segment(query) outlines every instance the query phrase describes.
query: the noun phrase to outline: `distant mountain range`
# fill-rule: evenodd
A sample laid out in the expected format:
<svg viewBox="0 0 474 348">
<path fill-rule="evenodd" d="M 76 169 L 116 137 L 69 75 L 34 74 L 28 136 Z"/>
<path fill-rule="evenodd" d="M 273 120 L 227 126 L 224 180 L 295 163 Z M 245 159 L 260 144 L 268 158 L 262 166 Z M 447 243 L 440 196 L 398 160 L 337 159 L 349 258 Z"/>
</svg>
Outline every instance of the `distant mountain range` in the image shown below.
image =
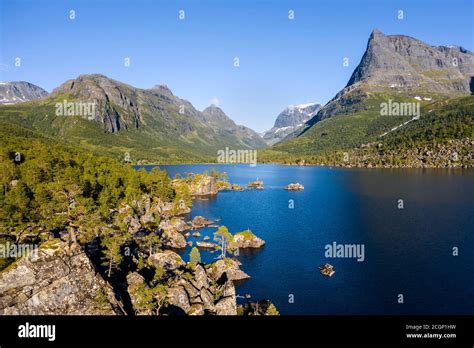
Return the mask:
<svg viewBox="0 0 474 348">
<path fill-rule="evenodd" d="M 419 103 L 422 118 L 433 112 L 431 116 L 442 113 L 443 105 L 454 104 L 463 112 L 458 116 L 466 118 L 464 124 L 469 127 L 471 122 L 465 113 L 472 103 L 462 97 L 472 95 L 474 88 L 474 53 L 458 46 L 431 46 L 411 37 L 400 35 L 386 35 L 376 29 L 370 35 L 365 53 L 345 87 L 298 130 L 265 151 L 265 159 L 279 161 L 283 158 L 305 157 L 325 154 L 336 151 L 356 148 L 375 141 L 380 141 L 382 135 L 393 130 L 414 127 L 416 122 L 409 122 L 403 125 L 417 115 L 395 115 L 388 117 L 381 117 L 381 105 L 388 102 L 403 103 Z M 422 122 L 427 137 L 433 137 L 429 122 Z M 458 120 L 450 127 L 457 127 L 463 121 Z M 455 136 L 456 132 L 446 129 L 446 133 Z M 443 128 L 451 125 L 443 121 Z M 466 132 L 459 132 L 459 136 L 466 136 Z M 470 111 L 472 121 L 474 110 Z"/>
<path fill-rule="evenodd" d="M 0 125 L 4 131 L 27 136 L 49 137 L 85 148 L 95 153 L 123 157 L 126 153 L 134 163 L 163 162 L 169 163 L 215 161 L 217 151 L 227 147 L 235 149 L 266 149 L 259 152 L 259 160 L 285 162 L 322 155 L 329 156 L 337 151 L 355 149 L 381 140 L 387 133 L 391 143 L 401 145 L 409 139 L 408 134 L 415 134 L 419 142 L 426 138 L 430 141 L 463 137 L 461 144 L 468 143 L 473 136 L 472 128 L 473 110 L 470 96 L 474 89 L 474 53 L 458 46 L 431 46 L 411 37 L 400 35 L 386 35 L 375 29 L 370 35 L 365 53 L 345 87 L 323 106 L 315 103 L 290 106 L 279 114 L 272 128 L 261 136 L 249 128 L 238 125 L 217 106 L 212 105 L 200 112 L 188 101 L 175 96 L 167 86 L 158 85 L 148 89 L 137 88 L 99 74 L 83 75 L 65 82 L 48 95 L 43 89 L 26 82 L 2 82 L 0 86 Z M 422 115 L 394 115 L 386 118 L 381 115 L 381 105 L 390 101 L 397 103 L 417 103 Z M 93 114 L 71 113 L 58 112 L 58 105 L 68 108 L 70 104 L 94 104 Z M 396 138 L 401 133 L 405 134 L 403 140 Z"/>
<path fill-rule="evenodd" d="M 264 133 L 262 137 L 268 145 L 272 145 L 282 140 L 291 133 L 295 132 L 316 114 L 321 109 L 322 105 L 315 103 L 307 103 L 309 104 L 292 105 L 284 109 L 278 116 L 272 128 Z"/>
<path fill-rule="evenodd" d="M 101 153 L 130 154 L 133 159 L 152 160 L 162 159 L 182 161 L 207 160 L 216 156 L 217 150 L 227 147 L 238 149 L 254 149 L 264 147 L 265 143 L 257 133 L 246 127 L 237 125 L 219 108 L 212 106 L 201 112 L 195 109 L 189 101 L 176 97 L 168 87 L 160 85 L 149 89 L 136 88 L 99 74 L 81 75 L 75 79 L 66 81 L 49 95 L 42 99 L 3 108 L 0 113 L 0 118 L 28 127 L 40 133 L 96 150 Z M 78 103 L 92 103 L 94 107 L 94 115 L 84 115 L 66 116 L 57 114 L 56 104 L 74 103 L 73 107 Z"/>
<path fill-rule="evenodd" d="M 41 88 L 28 82 L 20 81 L 18 82 L 0 82 L 0 105 L 9 105 L 33 100 L 42 98 L 48 95 L 48 92 Z"/>
</svg>

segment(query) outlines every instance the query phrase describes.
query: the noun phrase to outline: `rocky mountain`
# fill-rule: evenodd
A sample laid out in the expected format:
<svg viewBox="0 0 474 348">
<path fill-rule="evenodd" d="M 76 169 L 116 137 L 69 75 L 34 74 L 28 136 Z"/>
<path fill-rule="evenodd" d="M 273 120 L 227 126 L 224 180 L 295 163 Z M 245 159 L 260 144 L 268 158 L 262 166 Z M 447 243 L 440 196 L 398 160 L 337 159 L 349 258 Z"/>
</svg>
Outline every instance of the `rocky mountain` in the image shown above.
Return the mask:
<svg viewBox="0 0 474 348">
<path fill-rule="evenodd" d="M 101 154 L 116 154 L 123 158 L 124 154 L 129 154 L 132 161 L 156 161 L 211 160 L 217 156 L 217 151 L 226 147 L 237 149 L 253 149 L 266 146 L 257 134 L 248 128 L 237 125 L 219 109 L 212 107 L 202 112 L 196 110 L 190 102 L 175 96 L 167 86 L 159 85 L 149 89 L 140 89 L 98 74 L 81 75 L 75 79 L 67 81 L 57 88 L 39 103 L 26 106 L 6 106 L 0 109 L 0 121 L 21 123 L 22 128 L 26 125 L 38 132 L 80 145 Z M 12 114 L 22 113 L 24 123 Z"/>
<path fill-rule="evenodd" d="M 319 112 L 315 122 L 339 113 L 343 109 L 349 107 L 374 93 L 400 93 L 414 96 L 418 95 L 427 96 L 442 94 L 471 94 L 474 90 L 474 53 L 459 46 L 432 46 L 414 38 L 403 35 L 386 35 L 376 29 L 370 35 L 366 50 L 359 64 L 354 71 L 346 86 Z"/>
<path fill-rule="evenodd" d="M 283 110 L 278 116 L 272 128 L 263 134 L 263 139 L 268 145 L 272 145 L 283 139 L 290 134 L 298 130 L 305 123 L 318 113 L 317 112 L 321 109 L 322 105 L 315 103 L 310 103 L 308 104 L 292 105 Z"/>
<path fill-rule="evenodd" d="M 0 105 L 7 105 L 39 99 L 44 97 L 48 95 L 48 92 L 43 89 L 42 88 L 30 83 L 22 81 L 16 82 L 0 82 Z"/>
<path fill-rule="evenodd" d="M 215 132 L 227 138 L 234 139 L 232 141 L 245 147 L 256 148 L 264 147 L 266 144 L 256 132 L 249 128 L 241 125 L 236 125 L 234 121 L 225 114 L 222 109 L 214 105 L 211 105 L 202 111 L 199 116 L 203 123 L 213 128 Z"/>
<path fill-rule="evenodd" d="M 471 102 L 474 85 L 474 54 L 459 46 L 432 46 L 406 35 L 386 35 L 375 29 L 369 37 L 367 48 L 346 86 L 297 132 L 290 135 L 259 156 L 260 160 L 288 161 L 289 157 L 298 162 L 298 156 L 314 161 L 321 155 L 333 156 L 338 151 L 346 151 L 371 143 L 379 143 L 385 134 L 390 134 L 400 148 L 409 138 L 401 138 L 400 134 L 423 125 L 422 132 L 428 138 L 419 137 L 416 143 L 421 145 L 425 141 L 435 141 L 457 139 L 463 144 L 468 143 L 470 124 L 469 119 L 472 115 Z M 382 106 L 389 103 L 402 107 L 415 104 L 417 114 L 410 113 L 406 114 L 399 113 L 386 117 L 381 114 Z M 449 118 L 456 116 L 452 124 L 447 123 L 443 109 L 450 108 Z M 459 126 L 466 131 L 450 131 Z M 337 163 L 336 159 L 332 158 L 328 163 Z M 413 149 L 415 154 L 420 149 Z M 445 164 L 435 162 L 440 166 Z"/>
</svg>

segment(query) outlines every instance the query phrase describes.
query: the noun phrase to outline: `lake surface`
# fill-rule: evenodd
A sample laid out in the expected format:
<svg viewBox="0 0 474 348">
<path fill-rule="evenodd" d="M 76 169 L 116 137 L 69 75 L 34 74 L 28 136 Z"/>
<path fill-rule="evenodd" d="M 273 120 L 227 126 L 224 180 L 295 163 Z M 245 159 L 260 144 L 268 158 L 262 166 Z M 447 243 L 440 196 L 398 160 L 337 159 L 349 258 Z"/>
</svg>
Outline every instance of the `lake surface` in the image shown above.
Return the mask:
<svg viewBox="0 0 474 348">
<path fill-rule="evenodd" d="M 228 173 L 230 183 L 244 185 L 258 178 L 264 181 L 265 190 L 221 191 L 214 199 L 193 201 L 191 217 L 201 215 L 226 226 L 232 234 L 249 228 L 266 242 L 265 248 L 240 253 L 241 268 L 253 278 L 237 286 L 238 295 L 251 294 L 253 300 L 269 298 L 283 314 L 474 314 L 474 170 L 343 169 L 339 168 L 266 165 L 214 165 L 177 165 L 161 166 L 172 177 L 177 173 L 184 175 L 188 172 L 199 173 L 214 168 Z M 354 258 L 325 258 L 325 246 L 334 242 L 341 244 L 364 244 L 365 260 L 360 263 Z M 334 265 L 336 273 L 330 278 L 321 275 L 318 267 L 327 262 Z M 304 191 L 285 191 L 283 186 L 297 181 L 305 186 Z M 200 251 L 204 262 L 211 262 L 218 254 Z M 200 240 L 206 235 L 212 237 L 215 227 L 201 230 Z M 453 247 L 459 248 L 459 256 L 453 256 Z M 181 255 L 187 261 L 189 248 Z M 399 293 L 403 295 L 403 304 L 398 303 Z M 398 208 L 402 199 L 403 209 Z"/>
</svg>

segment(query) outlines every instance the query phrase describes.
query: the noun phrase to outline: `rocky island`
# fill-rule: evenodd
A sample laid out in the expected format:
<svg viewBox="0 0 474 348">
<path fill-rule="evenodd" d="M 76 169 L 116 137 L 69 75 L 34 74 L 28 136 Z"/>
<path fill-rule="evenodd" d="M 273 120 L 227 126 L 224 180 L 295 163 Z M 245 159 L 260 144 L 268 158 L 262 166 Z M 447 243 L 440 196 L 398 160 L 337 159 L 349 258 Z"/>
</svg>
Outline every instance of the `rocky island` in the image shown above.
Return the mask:
<svg viewBox="0 0 474 348">
<path fill-rule="evenodd" d="M 298 183 L 292 183 L 285 186 L 285 190 L 293 191 L 296 190 L 304 190 L 304 186 L 302 184 Z"/>
</svg>

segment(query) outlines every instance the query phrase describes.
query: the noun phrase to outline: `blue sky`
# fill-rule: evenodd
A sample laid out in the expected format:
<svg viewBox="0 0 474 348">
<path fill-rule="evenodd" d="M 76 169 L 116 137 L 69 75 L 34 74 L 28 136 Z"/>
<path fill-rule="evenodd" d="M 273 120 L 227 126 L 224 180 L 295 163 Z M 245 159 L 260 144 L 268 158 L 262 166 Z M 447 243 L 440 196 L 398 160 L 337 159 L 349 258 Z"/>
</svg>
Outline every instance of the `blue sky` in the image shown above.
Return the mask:
<svg viewBox="0 0 474 348">
<path fill-rule="evenodd" d="M 458 44 L 473 51 L 473 0 L 344 1 L 252 0 L 205 0 L 171 1 L 131 0 L 125 1 L 93 0 L 0 0 L 0 81 L 29 81 L 50 91 L 68 79 L 87 73 L 101 73 L 136 87 L 148 88 L 156 84 L 167 84 L 175 95 L 188 100 L 201 110 L 217 98 L 222 109 L 238 123 L 262 132 L 271 128 L 278 113 L 288 105 L 311 102 L 327 102 L 345 85 L 364 52 L 372 28 L 378 28 L 386 34 L 403 34 L 415 37 L 432 45 Z M 76 20 L 69 20 L 69 10 L 75 10 Z M 295 20 L 288 20 L 288 10 L 294 10 Z M 397 19 L 398 10 L 404 10 L 404 20 Z M 15 57 L 21 57 L 21 67 L 15 67 Z M 131 67 L 124 67 L 125 56 L 130 58 Z M 239 57 L 241 67 L 234 67 L 234 57 Z M 349 57 L 349 67 L 343 67 L 343 57 Z M 185 21 L 178 18 L 180 9 L 185 11 Z"/>
</svg>

